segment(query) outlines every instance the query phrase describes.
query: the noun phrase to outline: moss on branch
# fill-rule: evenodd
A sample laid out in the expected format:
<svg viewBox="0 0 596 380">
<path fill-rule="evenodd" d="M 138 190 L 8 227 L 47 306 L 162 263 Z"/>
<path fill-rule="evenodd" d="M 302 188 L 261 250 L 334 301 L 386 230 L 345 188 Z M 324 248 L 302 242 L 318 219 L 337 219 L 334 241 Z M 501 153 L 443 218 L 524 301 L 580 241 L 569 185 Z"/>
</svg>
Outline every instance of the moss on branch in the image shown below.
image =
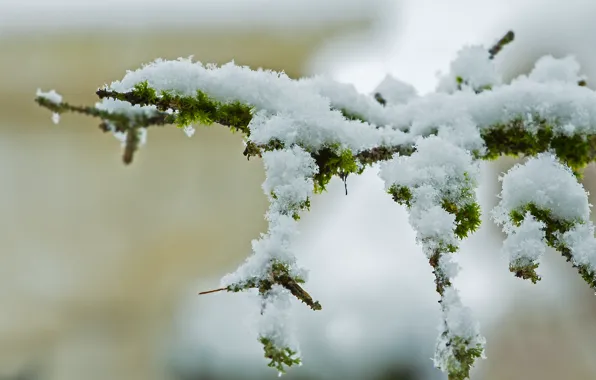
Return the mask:
<svg viewBox="0 0 596 380">
<path fill-rule="evenodd" d="M 596 273 L 587 265 L 574 262 L 571 250 L 564 242 L 559 239 L 561 235 L 569 231 L 581 221 L 577 220 L 565 220 L 555 217 L 551 211 L 546 209 L 540 208 L 531 202 L 521 207 L 510 212 L 510 218 L 514 225 L 520 226 L 523 221 L 528 211 L 535 219 L 544 223 L 545 240 L 549 246 L 555 249 L 565 257 L 567 262 L 571 262 L 572 267 L 576 269 L 580 275 L 592 289 L 596 291 Z M 540 280 L 540 276 L 536 274 L 535 270 L 539 265 L 536 263 L 522 263 L 518 262 L 510 266 L 510 271 L 514 273 L 518 277 L 531 280 L 534 283 Z"/>
<path fill-rule="evenodd" d="M 136 85 L 133 90 L 124 93 L 102 89 L 97 90 L 97 95 L 101 98 L 111 98 L 142 106 L 153 105 L 158 110 L 153 114 L 136 113 L 131 121 L 131 115 L 117 112 L 110 112 L 92 107 L 74 106 L 65 102 L 57 104 L 40 97 L 36 98 L 37 103 L 55 113 L 75 112 L 101 118 L 104 131 L 106 122 L 113 126 L 115 131 L 127 133 L 132 128 L 171 124 L 182 126 L 197 123 L 208 125 L 216 123 L 226 126 L 233 131 L 239 131 L 247 136 L 247 144 L 244 154 L 247 158 L 261 155 L 262 151 L 284 148 L 280 140 L 273 140 L 263 146 L 250 141 L 250 131 L 248 127 L 255 109 L 250 105 L 239 102 L 219 102 L 198 89 L 195 96 L 184 96 L 168 91 L 161 91 L 159 95 L 145 81 Z M 533 156 L 539 153 L 551 150 L 579 176 L 582 169 L 588 164 L 596 159 L 596 135 L 578 133 L 569 135 L 557 133 L 553 124 L 535 114 L 532 121 L 525 120 L 520 117 L 514 118 L 507 122 L 481 127 L 481 136 L 485 143 L 486 151 L 483 155 L 475 152 L 476 158 L 483 159 L 495 159 L 502 155 L 519 156 Z M 331 177 L 336 175 L 344 179 L 348 175 L 353 173 L 360 174 L 362 167 L 390 159 L 396 152 L 402 155 L 411 155 L 415 150 L 412 144 L 393 146 L 381 146 L 352 154 L 353 158 L 347 157 L 348 151 L 338 151 L 338 145 L 331 145 L 312 153 L 320 169 L 316 182 L 318 190 L 323 190 Z M 346 118 L 366 122 L 364 118 L 347 110 L 341 110 Z M 527 128 L 528 123 L 532 124 L 533 132 Z"/>
<path fill-rule="evenodd" d="M 136 85 L 132 91 L 122 93 L 105 89 L 99 89 L 96 93 L 100 99 L 111 98 L 137 105 L 143 106 L 154 105 L 160 111 L 165 112 L 169 110 L 177 111 L 174 122 L 181 127 L 195 123 L 209 125 L 213 123 L 218 123 L 227 126 L 233 131 L 239 131 L 249 135 L 248 125 L 252 118 L 253 107 L 238 102 L 224 103 L 215 100 L 202 91 L 197 90 L 195 96 L 183 96 L 170 91 L 161 91 L 159 97 L 155 89 L 150 87 L 146 81 Z"/>
</svg>

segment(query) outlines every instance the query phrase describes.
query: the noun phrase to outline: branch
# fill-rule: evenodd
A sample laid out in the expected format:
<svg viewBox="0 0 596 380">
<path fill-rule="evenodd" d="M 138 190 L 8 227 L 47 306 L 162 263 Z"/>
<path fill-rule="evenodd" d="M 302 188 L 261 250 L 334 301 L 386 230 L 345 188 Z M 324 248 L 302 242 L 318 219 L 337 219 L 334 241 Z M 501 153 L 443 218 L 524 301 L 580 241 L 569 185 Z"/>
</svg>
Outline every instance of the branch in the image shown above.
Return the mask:
<svg viewBox="0 0 596 380">
<path fill-rule="evenodd" d="M 515 35 L 513 31 L 508 31 L 498 42 L 489 49 L 490 59 L 494 59 L 494 58 L 503 48 L 505 46 L 513 41 L 515 37 Z"/>
<path fill-rule="evenodd" d="M 253 288 L 258 289 L 260 294 L 264 295 L 271 290 L 274 284 L 280 285 L 291 292 L 291 294 L 315 311 L 323 309 L 321 305 L 318 301 L 314 301 L 310 295 L 298 284 L 305 281 L 299 278 L 295 279 L 290 275 L 288 266 L 278 262 L 274 262 L 271 267 L 269 279 L 264 280 L 254 277 L 249 280 L 242 283 L 198 293 L 200 295 L 222 291 L 237 292 Z"/>
<path fill-rule="evenodd" d="M 122 93 L 105 89 L 98 89 L 96 93 L 100 99 L 109 98 L 127 102 L 133 105 L 145 106 L 153 105 L 160 111 L 174 110 L 179 112 L 172 121 L 182 126 L 198 122 L 205 124 L 218 123 L 229 127 L 233 130 L 237 130 L 250 135 L 248 125 L 252 117 L 252 108 L 239 102 L 225 103 L 217 102 L 203 92 L 198 89 L 196 97 L 181 96 L 165 91 L 158 97 L 156 91 L 148 86 L 147 81 L 136 85 L 133 91 Z"/>
<path fill-rule="evenodd" d="M 42 106 L 58 113 L 72 111 L 98 117 L 114 125 L 116 131 L 127 132 L 134 124 L 145 128 L 152 125 L 179 124 L 183 121 L 193 120 L 209 124 L 216 122 L 229 128 L 233 131 L 240 131 L 250 138 L 249 126 L 254 113 L 251 107 L 238 102 L 228 103 L 221 103 L 198 91 L 197 97 L 166 94 L 164 97 L 156 97 L 153 91 L 142 82 L 135 90 L 124 93 L 114 91 L 98 90 L 101 97 L 112 97 L 119 100 L 125 99 L 133 105 L 153 105 L 159 109 L 154 116 L 149 117 L 139 113 L 132 122 L 126 114 L 101 110 L 93 107 L 85 107 L 73 106 L 67 103 L 56 104 L 39 97 L 35 100 Z M 476 158 L 492 160 L 504 155 L 520 155 L 531 156 L 553 149 L 558 156 L 578 173 L 587 164 L 596 160 L 596 133 L 578 133 L 571 135 L 556 133 L 556 125 L 537 114 L 532 120 L 520 117 L 512 118 L 507 122 L 499 122 L 482 128 L 481 137 L 486 148 L 485 152 L 475 151 Z M 344 166 L 357 163 L 359 167 L 369 166 L 389 159 L 395 154 L 410 155 L 415 151 L 414 143 L 416 135 L 410 131 L 410 138 L 404 139 L 411 142 L 404 144 L 379 146 L 352 154 L 353 159 L 351 163 L 343 162 Z M 341 156 L 338 146 L 311 152 L 316 159 L 320 169 L 317 177 L 319 188 L 324 189 L 331 176 L 346 174 L 337 164 Z M 248 158 L 255 156 L 261 156 L 263 152 L 283 148 L 284 144 L 278 140 L 272 140 L 266 144 L 257 144 L 248 139 L 244 155 Z M 438 133 L 436 129 L 421 136 L 427 136 Z M 348 170 L 347 174 L 354 173 L 358 174 L 358 170 Z M 168 109 L 176 112 L 173 114 L 163 112 Z M 476 96 L 486 96 L 491 94 L 482 93 Z M 325 172 L 327 177 L 321 178 Z"/>
<path fill-rule="evenodd" d="M 131 128 L 131 124 L 141 127 L 158 126 L 170 125 L 176 122 L 176 116 L 163 112 L 157 112 L 152 116 L 147 116 L 142 114 L 136 115 L 131 121 L 130 116 L 117 112 L 111 112 L 94 107 L 86 106 L 80 106 L 72 105 L 66 102 L 55 103 L 43 97 L 36 97 L 35 101 L 41 106 L 48 109 L 53 112 L 60 114 L 70 112 L 82 114 L 102 119 L 102 124 L 99 128 L 105 131 L 105 122 L 108 122 L 114 126 L 116 132 L 128 132 Z"/>
<path fill-rule="evenodd" d="M 530 203 L 511 212 L 511 217 L 512 221 L 515 225 L 519 225 L 524 219 L 527 211 L 537 220 L 545 224 L 545 239 L 549 246 L 560 252 L 567 262 L 571 262 L 572 267 L 576 270 L 585 282 L 596 292 L 596 272 L 588 264 L 576 262 L 572 254 L 572 250 L 561 237 L 566 233 L 572 230 L 579 223 L 571 221 L 568 221 L 555 217 L 551 211 L 540 207 L 532 203 Z M 528 265 L 521 267 L 510 267 L 510 270 L 518 277 L 525 279 L 529 279 L 535 283 L 541 278 L 535 272 L 538 266 L 538 263 L 528 263 Z"/>
</svg>

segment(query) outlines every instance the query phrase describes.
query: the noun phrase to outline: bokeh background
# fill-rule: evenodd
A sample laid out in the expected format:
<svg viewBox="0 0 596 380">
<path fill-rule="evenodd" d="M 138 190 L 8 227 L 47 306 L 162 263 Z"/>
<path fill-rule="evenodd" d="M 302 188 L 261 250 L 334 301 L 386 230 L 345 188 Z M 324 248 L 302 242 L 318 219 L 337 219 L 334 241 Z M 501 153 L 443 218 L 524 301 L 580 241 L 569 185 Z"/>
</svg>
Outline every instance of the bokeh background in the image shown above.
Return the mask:
<svg viewBox="0 0 596 380">
<path fill-rule="evenodd" d="M 202 62 L 229 62 L 284 71 L 292 77 L 325 73 L 368 94 L 389 73 L 414 85 L 422 95 L 434 89 L 436 71 L 445 71 L 460 46 L 470 43 L 492 44 L 509 29 L 515 30 L 517 38 L 496 60 L 506 79 L 529 71 L 539 56 L 576 54 L 592 87 L 596 80 L 596 4 L 590 0 L 455 0 L 448 2 L 436 0 L 216 0 L 0 0 L 0 380 L 175 380 L 274 379 L 278 374 L 267 367 L 253 327 L 259 311 L 253 294 L 220 294 L 198 297 L 196 292 L 217 287 L 221 276 L 234 270 L 250 252 L 250 241 L 267 228 L 263 219 L 267 204 L 260 187 L 264 177 L 260 161 L 243 159 L 241 137 L 216 126 L 200 128 L 190 140 L 177 128 L 153 129 L 130 167 L 122 165 L 119 144 L 111 135 L 100 133 L 95 120 L 66 114 L 58 126 L 33 101 L 36 88 L 55 89 L 69 100 L 87 104 L 95 102 L 95 89 L 158 57 L 171 59 L 193 55 Z M 349 196 L 345 196 L 341 181 L 332 182 L 328 192 L 314 199 L 310 213 L 302 217 L 299 262 L 312 270 L 306 289 L 325 306 L 316 314 L 296 303 L 294 318 L 305 366 L 289 370 L 288 379 L 358 379 L 387 380 L 444 379 L 431 363 L 439 316 L 431 270 L 416 242 L 405 211 L 385 194 L 373 168 L 359 177 L 348 179 Z M 484 226 L 465 243 L 458 257 L 463 270 L 455 282 L 488 338 L 487 359 L 476 366 L 471 379 L 596 379 L 596 297 L 556 252 L 548 252 L 540 271 L 544 279 L 536 285 L 514 278 L 499 250 L 503 236 L 486 215 L 498 200 L 498 175 L 516 162 L 510 158 L 484 164 L 479 196 L 484 212 Z M 591 166 L 586 173 L 586 188 L 596 190 L 596 173 Z"/>
</svg>

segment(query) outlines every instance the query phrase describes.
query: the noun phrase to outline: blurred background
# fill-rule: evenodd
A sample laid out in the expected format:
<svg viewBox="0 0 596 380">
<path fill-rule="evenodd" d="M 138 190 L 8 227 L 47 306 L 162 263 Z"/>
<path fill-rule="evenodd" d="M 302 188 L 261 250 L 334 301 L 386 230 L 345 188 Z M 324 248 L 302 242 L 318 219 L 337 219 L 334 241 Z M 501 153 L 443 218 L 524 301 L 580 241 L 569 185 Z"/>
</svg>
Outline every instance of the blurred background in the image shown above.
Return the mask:
<svg viewBox="0 0 596 380">
<path fill-rule="evenodd" d="M 260 161 L 243 159 L 241 137 L 216 126 L 200 128 L 190 140 L 177 128 L 152 129 L 130 168 L 121 163 L 119 143 L 111 136 L 99 132 L 96 120 L 67 114 L 57 127 L 33 101 L 36 88 L 54 89 L 75 103 L 94 104 L 96 88 L 158 57 L 173 59 L 192 55 L 201 62 L 230 62 L 285 71 L 291 78 L 323 73 L 369 94 L 387 73 L 413 84 L 422 95 L 434 89 L 437 70 L 446 71 L 457 50 L 465 44 L 491 44 L 512 28 L 517 40 L 498 55 L 497 62 L 506 79 L 528 72 L 539 56 L 576 54 L 592 87 L 596 72 L 595 32 L 596 4 L 589 0 L 453 0 L 447 3 L 439 0 L 194 0 L 0 0 L 0 380 L 175 380 L 274 379 L 278 373 L 267 367 L 253 327 L 259 311 L 254 294 L 216 294 L 198 297 L 196 292 L 218 287 L 220 277 L 233 270 L 250 254 L 250 241 L 267 228 L 263 218 L 267 203 L 260 187 L 264 177 Z M 407 222 L 407 213 L 386 195 L 373 167 L 358 178 L 348 178 L 349 196 L 345 196 L 341 181 L 332 182 L 328 192 L 313 199 L 311 212 L 303 217 L 297 250 L 300 263 L 311 270 L 306 289 L 325 306 L 316 314 L 297 303 L 293 315 L 305 365 L 288 371 L 287 379 L 362 379 L 387 380 L 444 379 L 431 363 L 439 318 L 432 273 Z M 488 359 L 477 364 L 471 379 L 596 379 L 596 298 L 564 259 L 549 251 L 540 271 L 544 279 L 536 285 L 513 277 L 499 251 L 503 236 L 486 215 L 497 202 L 498 175 L 516 163 L 511 158 L 484 164 L 479 196 L 485 214 L 483 227 L 463 244 L 459 259 L 462 270 L 455 282 L 486 334 Z M 586 187 L 594 192 L 596 174 L 591 166 L 586 173 Z"/>
</svg>

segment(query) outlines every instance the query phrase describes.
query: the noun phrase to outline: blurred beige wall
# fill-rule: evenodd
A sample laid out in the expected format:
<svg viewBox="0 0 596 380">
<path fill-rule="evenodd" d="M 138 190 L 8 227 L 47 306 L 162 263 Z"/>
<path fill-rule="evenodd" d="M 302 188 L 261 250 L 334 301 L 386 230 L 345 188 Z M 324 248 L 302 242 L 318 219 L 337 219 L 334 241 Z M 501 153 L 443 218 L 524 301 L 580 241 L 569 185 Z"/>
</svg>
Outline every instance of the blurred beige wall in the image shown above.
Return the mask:
<svg viewBox="0 0 596 380">
<path fill-rule="evenodd" d="M 222 63 L 234 59 L 239 64 L 282 70 L 294 77 L 302 75 L 307 61 L 322 41 L 333 35 L 367 26 L 356 22 L 345 25 L 330 25 L 280 37 L 270 31 L 239 30 L 229 35 L 202 30 L 103 33 L 79 31 L 68 34 L 13 35 L 0 39 L 0 148 L 0 224 L 0 377 L 14 375 L 28 369 L 38 369 L 43 379 L 68 380 L 147 380 L 167 378 L 163 351 L 180 298 L 198 290 L 190 286 L 203 277 L 216 278 L 232 270 L 250 253 L 250 240 L 266 229 L 263 215 L 267 205 L 260 186 L 264 178 L 260 161 L 244 159 L 241 138 L 218 126 L 200 128 L 191 140 L 175 128 L 149 130 L 147 145 L 138 152 L 131 167 L 121 164 L 119 143 L 111 135 L 99 132 L 97 120 L 66 114 L 58 126 L 52 125 L 50 114 L 33 103 L 36 88 L 55 89 L 71 102 L 89 104 L 95 102 L 95 88 L 121 78 L 126 71 L 159 57 L 171 59 L 194 54 L 196 61 Z"/>
</svg>

